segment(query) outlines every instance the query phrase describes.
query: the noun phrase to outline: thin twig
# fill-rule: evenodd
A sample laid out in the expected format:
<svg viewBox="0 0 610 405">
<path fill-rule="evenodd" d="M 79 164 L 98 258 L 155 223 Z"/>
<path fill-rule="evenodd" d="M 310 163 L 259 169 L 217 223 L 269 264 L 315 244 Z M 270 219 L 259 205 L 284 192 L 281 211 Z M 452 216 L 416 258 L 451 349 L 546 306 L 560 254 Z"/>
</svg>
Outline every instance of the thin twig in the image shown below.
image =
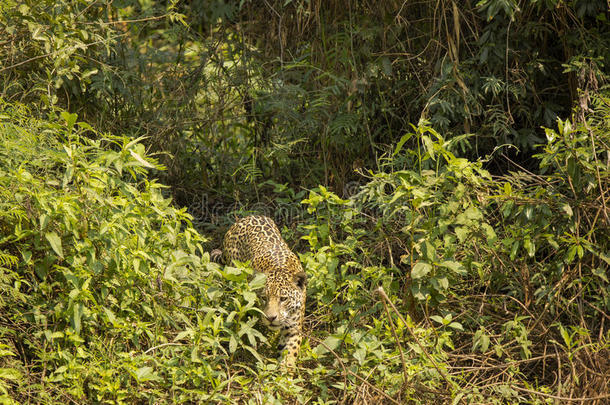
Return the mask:
<svg viewBox="0 0 610 405">
<path fill-rule="evenodd" d="M 181 343 L 177 343 L 170 342 L 162 344 L 150 348 L 143 352 L 145 353 L 142 354 L 147 354 L 152 351 L 162 347 L 169 346 L 183 346 L 185 345 Z"/>
<path fill-rule="evenodd" d="M 596 176 L 598 181 L 598 185 L 600 193 L 601 200 L 603 207 L 603 211 L 604 217 L 606 221 L 606 224 L 610 224 L 610 219 L 608 213 L 608 209 L 606 205 L 605 197 L 605 193 L 602 184 L 599 168 L 599 162 L 597 156 L 596 148 L 595 143 L 593 132 L 585 120 L 584 125 L 588 132 L 591 140 L 592 154 L 595 160 L 596 166 L 595 164 Z"/>
<path fill-rule="evenodd" d="M 405 326 L 412 337 L 422 352 L 432 364 L 439 374 L 446 382 L 449 386 L 454 386 L 455 384 L 451 382 L 447 376 L 440 368 L 429 353 L 425 349 L 409 325 L 403 317 L 389 298 L 381 286 L 374 291 L 378 294 L 387 302 L 388 302 L 394 311 L 402 321 Z"/>
<path fill-rule="evenodd" d="M 390 312 L 385 299 L 383 299 L 382 302 L 387 315 L 389 324 L 390 324 L 392 333 L 399 349 L 400 356 L 403 370 L 403 375 L 404 383 L 406 384 L 408 380 L 408 376 L 406 364 L 401 344 L 396 333 L 395 328 L 392 321 Z"/>
<path fill-rule="evenodd" d="M 61 48 L 60 50 L 56 50 L 45 54 L 36 56 L 7 67 L 0 69 L 0 73 L 28 63 L 33 61 L 51 56 L 63 51 Z M 85 47 L 89 47 L 97 44 L 106 42 L 108 40 L 104 39 L 87 44 L 85 44 Z M 121 34 L 115 38 L 118 38 L 122 36 L 126 36 L 126 34 Z"/>
<path fill-rule="evenodd" d="M 588 402 L 597 400 L 606 399 L 610 398 L 610 394 L 606 394 L 594 397 L 577 398 L 573 398 L 558 396 L 533 390 L 531 390 L 514 385 L 511 384 L 510 387 L 520 391 L 542 396 L 548 398 L 550 398 L 562 401 L 583 402 Z"/>
<path fill-rule="evenodd" d="M 169 16 L 170 14 L 169 13 L 158 16 L 155 16 L 137 19 L 129 20 L 121 20 L 102 22 L 96 21 L 98 22 L 84 22 L 81 24 L 88 25 L 109 25 L 133 23 L 141 22 L 152 21 L 163 19 Z"/>
<path fill-rule="evenodd" d="M 322 341 L 305 333 L 303 334 L 310 339 L 311 339 L 320 344 L 324 347 L 331 353 L 332 353 L 339 362 L 343 370 L 344 376 L 344 397 L 342 401 L 345 404 L 347 383 L 346 376 L 348 374 L 353 376 L 368 386 L 376 392 L 384 397 L 391 402 L 395 404 L 400 405 L 400 403 L 391 397 L 386 393 L 380 389 L 370 383 L 365 379 L 359 375 L 346 368 L 342 360 L 335 351 Z"/>
<path fill-rule="evenodd" d="M 333 354 L 338 361 L 341 366 L 343 370 L 343 377 L 344 381 L 343 396 L 342 403 L 345 403 L 346 398 L 347 394 L 347 377 L 348 371 L 345 365 L 340 357 L 326 344 L 322 341 L 304 332 L 301 333 L 309 339 L 313 340 L 318 343 L 325 347 L 329 352 Z"/>
<path fill-rule="evenodd" d="M 278 12 L 273 7 L 267 0 L 263 0 L 270 10 L 271 10 L 277 15 L 279 19 L 278 24 L 278 39 L 280 47 L 280 64 L 283 68 L 284 60 L 283 55 L 284 51 L 283 47 L 284 49 L 282 38 L 282 31 L 281 33 L 282 26 L 282 22 L 283 16 Z"/>
<path fill-rule="evenodd" d="M 547 354 L 534 357 L 527 359 L 513 361 L 506 363 L 484 366 L 448 366 L 449 369 L 456 369 L 462 371 L 478 371 L 476 370 L 484 371 L 488 371 L 494 369 L 500 369 L 509 368 L 514 366 L 518 366 L 519 364 L 528 363 L 556 356 L 552 354 Z"/>
</svg>

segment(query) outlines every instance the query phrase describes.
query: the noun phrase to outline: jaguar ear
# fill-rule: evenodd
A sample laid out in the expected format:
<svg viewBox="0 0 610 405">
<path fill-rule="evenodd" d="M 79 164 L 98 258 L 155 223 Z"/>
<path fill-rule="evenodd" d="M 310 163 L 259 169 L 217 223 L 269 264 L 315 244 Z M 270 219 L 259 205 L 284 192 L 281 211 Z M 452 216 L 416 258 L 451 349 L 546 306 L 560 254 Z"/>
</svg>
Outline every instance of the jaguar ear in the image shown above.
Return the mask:
<svg viewBox="0 0 610 405">
<path fill-rule="evenodd" d="M 305 272 L 302 271 L 295 274 L 294 275 L 294 281 L 298 288 L 302 290 L 307 286 L 307 276 Z"/>
</svg>

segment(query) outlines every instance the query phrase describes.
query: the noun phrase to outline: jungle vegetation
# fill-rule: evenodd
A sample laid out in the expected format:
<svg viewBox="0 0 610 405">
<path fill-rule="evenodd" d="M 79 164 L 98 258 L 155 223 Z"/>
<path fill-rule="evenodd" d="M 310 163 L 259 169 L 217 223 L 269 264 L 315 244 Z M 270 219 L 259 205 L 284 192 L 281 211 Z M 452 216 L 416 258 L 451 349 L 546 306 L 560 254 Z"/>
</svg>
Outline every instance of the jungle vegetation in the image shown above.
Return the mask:
<svg viewBox="0 0 610 405">
<path fill-rule="evenodd" d="M 4 404 L 174 403 L 279 404 L 602 404 L 610 402 L 610 18 L 608 0 L 1 0 L 0 5 L 0 402 Z M 293 377 L 278 370 L 273 336 L 259 321 L 263 281 L 247 263 L 214 264 L 209 258 L 234 218 L 255 213 L 273 217 L 291 248 L 298 253 L 309 278 L 305 338 Z"/>
</svg>

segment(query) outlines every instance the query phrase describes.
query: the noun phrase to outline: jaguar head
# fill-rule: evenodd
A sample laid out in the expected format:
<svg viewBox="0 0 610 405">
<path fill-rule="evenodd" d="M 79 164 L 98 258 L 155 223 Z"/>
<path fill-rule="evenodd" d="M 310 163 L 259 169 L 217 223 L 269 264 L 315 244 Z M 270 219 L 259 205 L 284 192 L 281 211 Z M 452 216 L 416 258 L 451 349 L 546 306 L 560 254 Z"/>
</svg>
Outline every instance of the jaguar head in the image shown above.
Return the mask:
<svg viewBox="0 0 610 405">
<path fill-rule="evenodd" d="M 265 325 L 274 330 L 283 329 L 290 329 L 297 326 L 305 301 L 307 277 L 304 271 L 292 274 L 281 273 L 275 274 L 268 274 L 266 282 L 265 291 L 266 305 L 263 311 L 264 313 L 263 321 Z"/>
</svg>

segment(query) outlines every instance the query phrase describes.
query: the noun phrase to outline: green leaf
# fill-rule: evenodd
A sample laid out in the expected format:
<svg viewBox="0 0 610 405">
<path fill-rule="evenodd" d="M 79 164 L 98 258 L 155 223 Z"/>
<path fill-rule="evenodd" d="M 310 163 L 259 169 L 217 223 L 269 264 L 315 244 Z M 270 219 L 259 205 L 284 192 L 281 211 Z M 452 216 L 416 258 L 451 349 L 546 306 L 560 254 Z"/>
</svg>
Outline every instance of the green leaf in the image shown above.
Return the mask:
<svg viewBox="0 0 610 405">
<path fill-rule="evenodd" d="M 547 241 L 551 247 L 552 247 L 555 249 L 559 249 L 559 245 L 555 239 L 554 239 L 553 235 L 549 235 L 548 237 L 547 235 Z"/>
<path fill-rule="evenodd" d="M 571 337 L 566 329 L 561 325 L 559 325 L 559 327 L 560 333 L 565 343 L 568 348 L 571 347 L 572 341 Z"/>
<path fill-rule="evenodd" d="M 484 230 L 487 240 L 488 245 L 490 246 L 494 243 L 495 243 L 497 239 L 497 235 L 494 230 L 492 226 L 491 227 L 488 223 L 484 223 L 483 222 L 482 227 Z"/>
<path fill-rule="evenodd" d="M 447 277 L 437 277 L 433 280 L 437 280 L 436 281 L 441 288 L 441 289 L 446 290 L 449 288 L 449 282 Z"/>
<path fill-rule="evenodd" d="M 432 160 L 435 160 L 435 155 L 434 144 L 432 140 L 429 136 L 424 135 L 420 137 L 422 141 L 426 150 L 426 151 Z"/>
<path fill-rule="evenodd" d="M 51 339 L 63 338 L 65 335 L 64 333 L 60 331 L 55 331 L 57 332 L 53 332 L 50 337 L 51 337 Z"/>
<path fill-rule="evenodd" d="M 175 342 L 184 339 L 188 337 L 189 339 L 190 340 L 194 334 L 194 331 L 191 329 L 190 329 L 183 331 L 179 332 L 173 340 Z"/>
<path fill-rule="evenodd" d="M 231 335 L 229 342 L 229 349 L 230 353 L 234 353 L 236 351 L 238 343 L 236 337 L 233 335 Z"/>
<path fill-rule="evenodd" d="M 257 361 L 262 362 L 264 361 L 262 357 L 253 347 L 247 345 L 243 347 L 252 354 L 257 360 Z"/>
<path fill-rule="evenodd" d="M 419 284 L 416 284 L 412 285 L 411 290 L 414 297 L 418 300 L 423 301 L 427 299 L 430 295 L 429 289 L 425 287 L 418 283 Z"/>
<path fill-rule="evenodd" d="M 153 168 L 156 167 L 141 157 L 139 154 L 132 150 L 129 151 L 133 158 L 141 164 L 139 165 L 149 168 Z"/>
<path fill-rule="evenodd" d="M 50 220 L 50 219 L 49 215 L 43 213 L 39 218 L 40 228 L 41 231 L 45 229 L 47 226 Z"/>
<path fill-rule="evenodd" d="M 116 324 L 116 317 L 114 313 L 109 309 L 106 307 L 102 307 L 105 314 L 109 321 L 114 325 Z"/>
<path fill-rule="evenodd" d="M 452 401 L 452 405 L 457 405 L 463 403 L 462 398 L 467 394 L 462 392 L 456 395 Z"/>
<path fill-rule="evenodd" d="M 261 272 L 257 272 L 249 283 L 249 284 L 251 290 L 255 290 L 263 288 L 265 286 L 266 278 L 267 278 L 266 274 Z"/>
<path fill-rule="evenodd" d="M 426 240 L 423 244 L 422 249 L 423 253 L 425 256 L 425 258 L 432 262 L 436 261 L 437 259 L 436 254 L 436 250 L 434 246 L 430 241 Z"/>
<path fill-rule="evenodd" d="M 193 350 L 192 348 L 190 359 L 191 363 L 202 363 L 198 353 L 199 351 L 197 346 L 193 346 Z"/>
<path fill-rule="evenodd" d="M 159 380 L 159 377 L 154 373 L 154 369 L 152 367 L 148 366 L 144 366 L 136 370 L 134 376 L 137 381 L 140 382 Z"/>
<path fill-rule="evenodd" d="M 502 208 L 502 214 L 504 218 L 508 218 L 510 215 L 514 206 L 514 201 L 510 200 L 506 202 L 505 202 Z"/>
<path fill-rule="evenodd" d="M 575 187 L 578 187 L 580 184 L 579 179 L 579 175 L 580 173 L 576 159 L 572 157 L 571 156 L 568 160 L 567 165 L 567 171 L 570 176 L 571 177 Z"/>
<path fill-rule="evenodd" d="M 465 241 L 467 238 L 470 232 L 468 228 L 466 227 L 456 227 L 455 229 L 455 233 L 460 243 Z"/>
<path fill-rule="evenodd" d="M 367 351 L 366 352 L 366 348 L 362 347 L 360 347 L 354 351 L 353 356 L 357 361 L 358 361 L 359 365 L 363 365 L 365 363 Z"/>
<path fill-rule="evenodd" d="M 62 243 L 60 237 L 54 232 L 49 232 L 45 234 L 46 239 L 48 240 L 52 248 L 55 252 L 56 254 L 62 258 L 64 257 L 63 254 Z"/>
<path fill-rule="evenodd" d="M 429 317 L 431 318 L 430 319 L 442 325 L 444 324 L 443 322 L 443 318 L 439 315 L 434 315 Z"/>
<path fill-rule="evenodd" d="M 403 189 L 405 188 L 399 187 L 394 193 L 391 200 L 387 203 L 389 204 L 393 204 L 394 203 L 400 198 L 407 194 L 406 190 Z"/>
<path fill-rule="evenodd" d="M 485 353 L 488 349 L 489 348 L 490 340 L 489 336 L 484 332 L 486 331 L 482 328 L 476 331 L 473 337 L 473 351 L 477 349 L 478 348 L 479 349 L 481 353 Z"/>
<path fill-rule="evenodd" d="M 536 250 L 535 245 L 535 243 L 530 240 L 531 239 L 527 238 L 524 241 L 524 248 L 525 248 L 527 252 L 529 257 L 533 257 L 535 254 Z"/>
<path fill-rule="evenodd" d="M 319 355 L 320 355 L 324 354 L 328 352 L 328 349 L 335 350 L 339 345 L 342 341 L 342 339 L 334 336 L 329 336 L 322 342 L 325 344 L 320 344 L 313 349 L 313 352 Z"/>
<path fill-rule="evenodd" d="M 2 344 L 0 344 L 0 357 L 12 356 L 16 356 L 16 354 L 11 350 L 9 346 Z"/>
<path fill-rule="evenodd" d="M 532 220 L 533 214 L 533 207 L 531 206 L 526 206 L 524 212 L 524 214 L 527 220 L 530 221 Z"/>
<path fill-rule="evenodd" d="M 599 267 L 592 270 L 592 274 L 600 278 L 607 283 L 609 282 L 606 274 L 606 270 L 600 267 Z"/>
<path fill-rule="evenodd" d="M 501 358 L 504 353 L 504 349 L 502 345 L 498 344 L 496 345 L 494 345 L 494 349 L 495 353 L 498 358 Z"/>
<path fill-rule="evenodd" d="M 245 281 L 245 280 L 247 276 L 245 269 L 229 266 L 225 266 L 224 270 L 223 275 L 224 278 L 230 281 Z"/>
<path fill-rule="evenodd" d="M 76 333 L 76 334 L 80 334 L 81 328 L 81 319 L 83 311 L 83 304 L 81 303 L 76 303 L 73 308 L 73 310 L 72 325 Z"/>
<path fill-rule="evenodd" d="M 18 380 L 22 378 L 22 374 L 17 370 L 12 368 L 0 368 L 0 379 L 13 380 Z"/>
<path fill-rule="evenodd" d="M 440 266 L 443 267 L 447 268 L 457 274 L 462 275 L 466 275 L 467 273 L 466 269 L 464 267 L 461 263 L 455 261 L 447 260 L 440 263 Z"/>
<path fill-rule="evenodd" d="M 256 293 L 249 291 L 244 291 L 242 294 L 244 298 L 248 303 L 248 304 L 253 305 L 255 302 L 257 297 Z"/>
<path fill-rule="evenodd" d="M 403 146 L 405 142 L 409 140 L 413 135 L 412 133 L 408 133 L 408 134 L 402 136 L 396 146 L 392 156 L 394 156 L 399 153 Z"/>
<path fill-rule="evenodd" d="M 457 330 L 462 331 L 464 330 L 462 324 L 454 321 L 455 322 L 451 322 L 448 326 L 453 329 Z"/>
<path fill-rule="evenodd" d="M 30 261 L 32 257 L 32 252 L 28 250 L 24 251 L 22 253 L 24 264 L 28 264 Z"/>
<path fill-rule="evenodd" d="M 423 277 L 429 273 L 432 269 L 431 265 L 425 262 L 418 262 L 413 268 L 411 272 L 411 275 L 413 279 L 418 279 Z"/>
<path fill-rule="evenodd" d="M 515 240 L 512 245 L 511 247 L 510 258 L 512 260 L 514 260 L 518 252 L 519 246 L 519 241 L 517 240 Z"/>
<path fill-rule="evenodd" d="M 69 113 L 63 110 L 60 114 L 61 118 L 65 120 L 67 128 L 71 130 L 76 122 L 77 120 L 77 114 L 73 113 Z"/>
</svg>

